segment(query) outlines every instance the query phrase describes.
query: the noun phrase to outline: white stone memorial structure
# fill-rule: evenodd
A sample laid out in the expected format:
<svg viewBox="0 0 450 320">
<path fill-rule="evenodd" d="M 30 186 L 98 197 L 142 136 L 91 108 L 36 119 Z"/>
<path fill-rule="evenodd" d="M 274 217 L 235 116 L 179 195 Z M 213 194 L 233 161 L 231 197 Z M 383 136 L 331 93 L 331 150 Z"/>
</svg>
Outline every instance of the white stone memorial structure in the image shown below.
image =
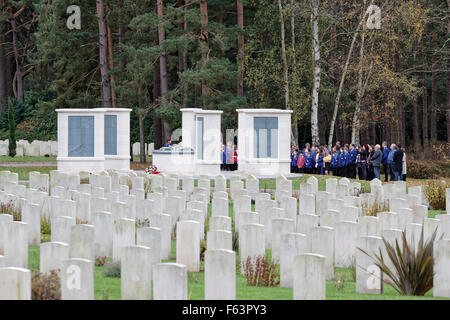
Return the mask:
<svg viewBox="0 0 450 320">
<path fill-rule="evenodd" d="M 204 174 L 213 176 L 220 174 L 221 154 L 221 115 L 224 111 L 210 110 L 204 110 L 196 108 L 181 109 L 182 115 L 182 146 L 187 149 L 163 151 L 165 150 L 153 150 L 153 164 L 156 165 L 159 171 L 188 174 Z M 183 166 L 178 165 L 182 162 Z"/>
<path fill-rule="evenodd" d="M 74 172 L 83 171 L 98 172 L 107 169 L 126 170 L 130 170 L 130 115 L 131 109 L 113 108 L 94 108 L 92 109 L 60 109 L 56 110 L 58 114 L 58 153 L 57 162 L 58 170 L 66 172 Z"/>
<path fill-rule="evenodd" d="M 237 109 L 238 115 L 238 148 L 239 146 L 238 161 L 239 170 L 248 174 L 263 175 L 290 174 L 290 141 L 291 115 L 293 111 L 289 110 L 269 109 Z"/>
</svg>

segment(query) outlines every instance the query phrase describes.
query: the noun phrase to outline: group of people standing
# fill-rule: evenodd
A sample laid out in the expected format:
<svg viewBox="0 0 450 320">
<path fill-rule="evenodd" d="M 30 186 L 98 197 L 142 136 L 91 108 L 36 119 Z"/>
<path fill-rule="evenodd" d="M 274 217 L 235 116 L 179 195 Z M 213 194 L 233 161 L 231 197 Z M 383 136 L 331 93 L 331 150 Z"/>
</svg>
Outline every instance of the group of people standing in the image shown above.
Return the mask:
<svg viewBox="0 0 450 320">
<path fill-rule="evenodd" d="M 392 144 L 389 149 L 386 141 L 382 142 L 382 147 L 378 144 L 373 146 L 366 144 L 358 147 L 354 144 L 346 144 L 342 147 L 340 141 L 337 141 L 330 151 L 326 146 L 311 146 L 308 142 L 302 150 L 293 145 L 291 149 L 291 172 L 296 173 L 301 173 L 338 176 L 356 179 L 357 174 L 360 180 L 370 180 L 377 178 L 381 180 L 380 176 L 381 172 L 379 168 L 383 167 L 385 177 L 385 181 L 396 181 L 401 180 L 406 182 L 406 150 L 399 145 Z"/>
<path fill-rule="evenodd" d="M 226 146 L 223 143 L 221 153 L 222 159 L 221 170 L 228 171 L 235 171 L 239 168 L 238 167 L 237 146 L 232 144 L 231 142 L 228 142 Z"/>
</svg>

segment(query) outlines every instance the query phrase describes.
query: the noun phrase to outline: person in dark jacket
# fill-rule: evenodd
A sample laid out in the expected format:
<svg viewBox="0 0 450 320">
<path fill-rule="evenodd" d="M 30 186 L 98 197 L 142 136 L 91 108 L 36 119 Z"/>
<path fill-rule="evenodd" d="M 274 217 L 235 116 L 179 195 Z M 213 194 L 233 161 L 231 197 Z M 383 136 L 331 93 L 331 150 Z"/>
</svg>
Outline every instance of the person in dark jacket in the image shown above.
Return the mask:
<svg viewBox="0 0 450 320">
<path fill-rule="evenodd" d="M 401 181 L 403 180 L 402 173 L 403 163 L 402 165 L 403 157 L 404 153 L 400 145 L 397 145 L 396 148 L 396 152 L 395 152 L 393 157 L 394 173 L 394 181 Z"/>
<path fill-rule="evenodd" d="M 377 179 L 380 179 L 380 167 L 382 158 L 382 154 L 380 150 L 380 146 L 378 143 L 375 147 L 375 150 L 372 156 L 371 157 L 371 162 L 374 170 L 374 174 Z"/>
<path fill-rule="evenodd" d="M 383 141 L 382 146 L 382 158 L 381 162 L 383 166 L 383 171 L 385 175 L 385 182 L 388 182 L 388 176 L 390 172 L 389 168 L 388 159 L 389 153 L 389 149 L 387 146 L 387 142 L 385 141 Z"/>
<path fill-rule="evenodd" d="M 367 169 L 366 165 L 367 157 L 368 154 L 365 146 L 364 145 L 360 147 L 360 150 L 358 156 L 359 161 L 357 162 L 358 170 L 358 175 L 360 180 L 366 180 L 367 176 Z"/>
<path fill-rule="evenodd" d="M 349 152 L 347 145 L 345 148 L 344 146 L 344 152 L 343 156 L 344 160 L 343 159 L 344 165 L 344 172 L 343 176 L 349 178 L 350 178 L 350 168 L 351 160 Z"/>
<path fill-rule="evenodd" d="M 390 149 L 387 160 L 387 162 L 389 166 L 391 178 L 391 179 L 389 180 L 394 181 L 394 167 L 393 158 L 396 151 L 396 146 L 395 144 L 391 144 Z"/>
</svg>

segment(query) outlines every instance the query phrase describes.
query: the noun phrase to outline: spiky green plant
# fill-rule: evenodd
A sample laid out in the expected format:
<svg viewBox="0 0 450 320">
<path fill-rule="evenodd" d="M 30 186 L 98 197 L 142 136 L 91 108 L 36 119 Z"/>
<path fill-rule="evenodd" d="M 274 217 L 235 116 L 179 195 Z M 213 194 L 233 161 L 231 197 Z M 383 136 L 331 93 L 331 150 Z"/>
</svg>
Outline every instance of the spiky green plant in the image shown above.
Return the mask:
<svg viewBox="0 0 450 320">
<path fill-rule="evenodd" d="M 405 231 L 402 232 L 402 246 L 400 246 L 398 240 L 395 241 L 395 246 L 391 245 L 387 240 L 383 238 L 384 247 L 388 257 L 384 257 L 381 247 L 378 254 L 374 254 L 374 257 L 375 265 L 381 269 L 382 273 L 388 276 L 390 280 L 384 279 L 384 282 L 393 287 L 400 295 L 407 295 L 424 296 L 433 286 L 433 246 L 437 233 L 437 228 L 431 237 L 425 241 L 424 238 L 423 225 L 421 235 L 416 251 L 413 241 L 408 242 Z M 391 262 L 392 268 L 386 264 L 387 260 Z M 359 248 L 359 250 L 368 255 L 365 251 Z"/>
</svg>

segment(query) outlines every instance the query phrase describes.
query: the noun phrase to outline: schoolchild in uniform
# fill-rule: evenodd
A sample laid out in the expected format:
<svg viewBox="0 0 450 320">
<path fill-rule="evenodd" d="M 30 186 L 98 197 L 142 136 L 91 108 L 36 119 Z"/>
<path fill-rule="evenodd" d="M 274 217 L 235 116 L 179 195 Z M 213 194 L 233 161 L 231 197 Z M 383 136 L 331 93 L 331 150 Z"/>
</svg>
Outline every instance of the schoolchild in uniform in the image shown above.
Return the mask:
<svg viewBox="0 0 450 320">
<path fill-rule="evenodd" d="M 300 173 L 304 173 L 305 161 L 305 156 L 304 156 L 302 151 L 300 151 L 298 155 L 297 166 L 299 174 Z"/>
<path fill-rule="evenodd" d="M 345 173 L 346 157 L 344 153 L 344 147 L 342 147 L 340 148 L 339 161 L 338 159 L 339 175 L 341 177 L 345 177 Z"/>
<path fill-rule="evenodd" d="M 311 152 L 311 159 L 312 157 L 311 162 L 312 160 L 311 165 L 312 167 L 311 174 L 315 174 L 316 172 L 316 148 L 317 147 L 313 146 L 311 148 L 310 154 Z"/>
<path fill-rule="evenodd" d="M 332 161 L 332 157 L 329 152 L 327 148 L 325 148 L 324 151 L 324 155 L 323 159 L 324 165 L 324 173 L 325 175 L 329 175 L 331 171 L 332 167 L 331 163 Z"/>
<path fill-rule="evenodd" d="M 298 172 L 297 169 L 298 154 L 298 150 L 296 150 L 294 149 L 291 153 L 291 173 L 296 173 Z"/>
<path fill-rule="evenodd" d="M 310 174 L 312 173 L 312 157 L 310 152 L 306 152 L 305 163 L 305 173 Z"/>
<path fill-rule="evenodd" d="M 356 179 L 356 159 L 359 153 L 357 148 L 356 148 L 355 144 L 351 144 L 350 147 L 350 153 L 349 151 L 350 157 L 350 161 L 349 170 L 350 170 L 349 174 L 350 178 L 355 179 Z"/>
<path fill-rule="evenodd" d="M 338 176 L 338 157 L 337 152 L 335 148 L 333 148 L 333 153 L 331 162 L 331 166 L 333 174 L 333 176 Z"/>
<path fill-rule="evenodd" d="M 316 170 L 315 174 L 318 174 L 323 175 L 323 165 L 324 167 L 323 159 L 324 155 L 323 153 L 323 149 L 321 146 L 320 148 L 316 147 L 317 152 L 316 153 L 316 161 L 315 166 Z"/>
</svg>

